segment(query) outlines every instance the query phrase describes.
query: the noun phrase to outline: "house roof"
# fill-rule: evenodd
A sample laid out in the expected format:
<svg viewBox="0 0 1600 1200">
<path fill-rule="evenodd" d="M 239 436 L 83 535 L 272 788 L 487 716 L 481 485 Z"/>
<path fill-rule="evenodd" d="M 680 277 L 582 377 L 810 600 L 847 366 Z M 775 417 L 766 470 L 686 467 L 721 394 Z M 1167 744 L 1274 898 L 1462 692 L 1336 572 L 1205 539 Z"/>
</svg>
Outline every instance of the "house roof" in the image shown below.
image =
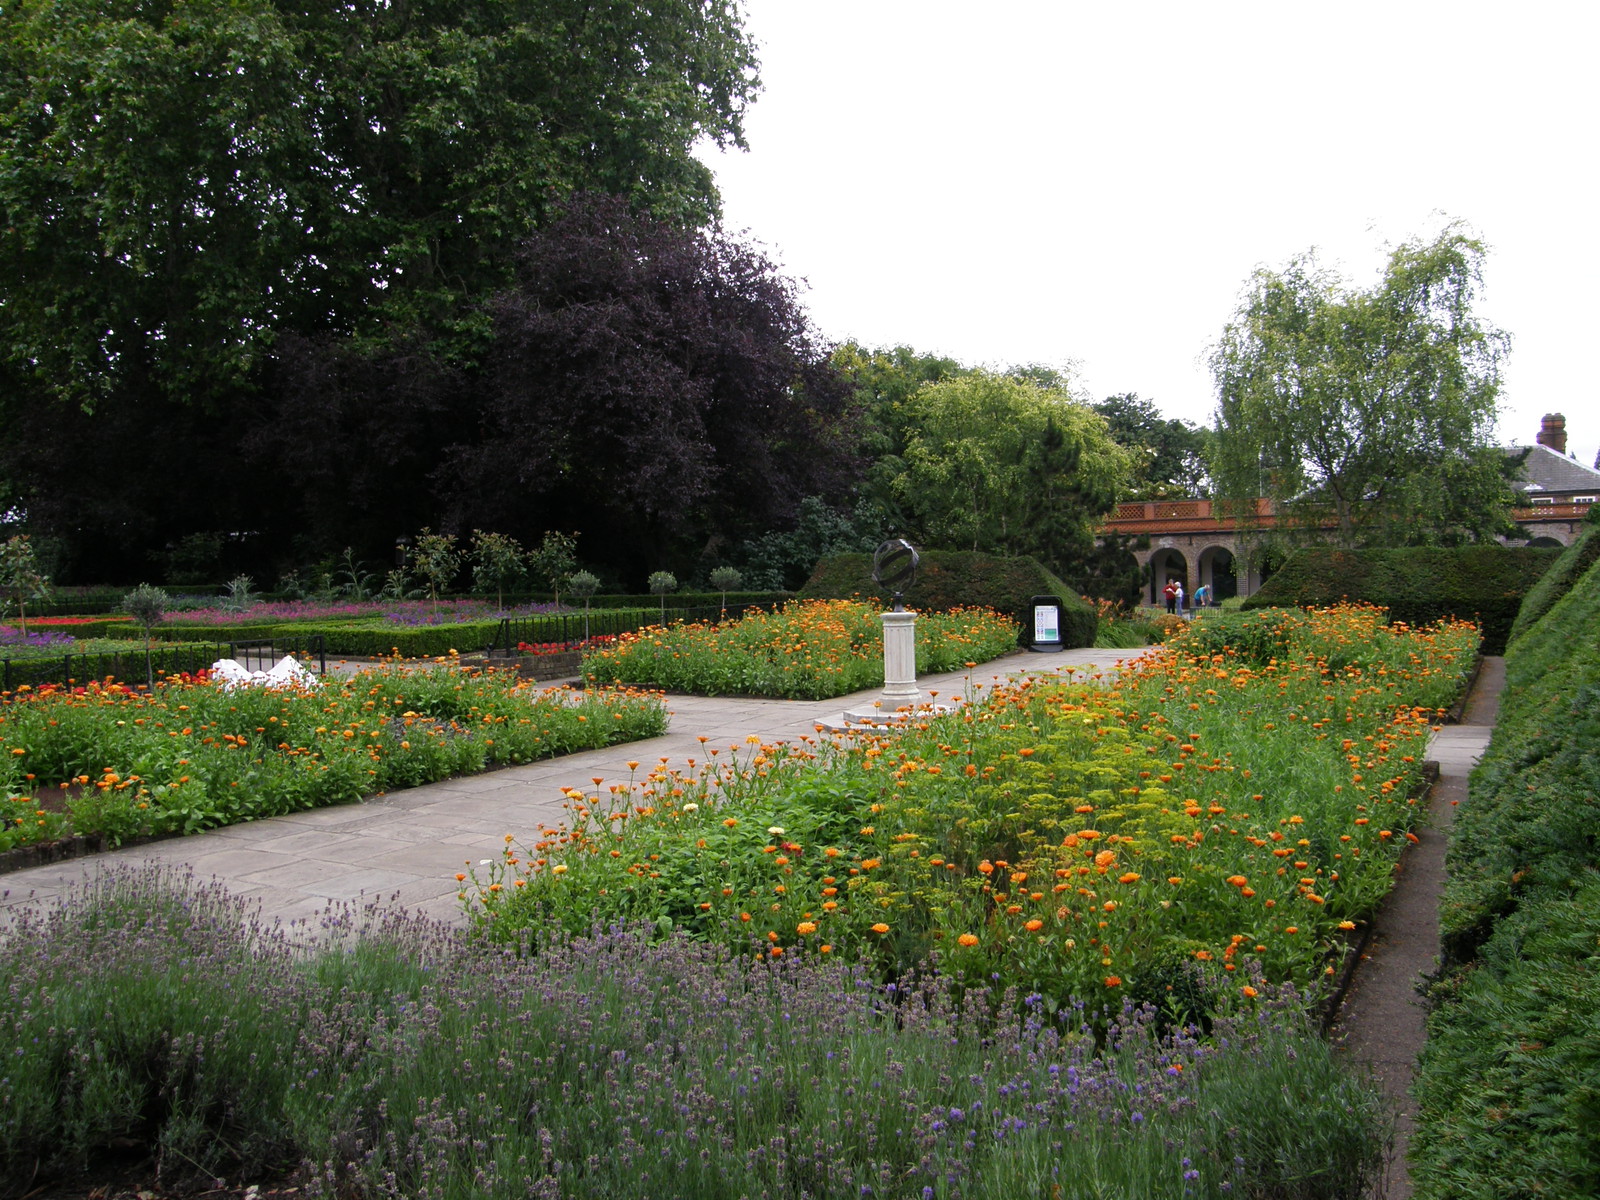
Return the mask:
<svg viewBox="0 0 1600 1200">
<path fill-rule="evenodd" d="M 1564 493 L 1571 492 L 1600 493 L 1600 472 L 1541 443 L 1529 447 L 1514 446 L 1508 448 L 1508 453 L 1517 454 L 1526 449 L 1530 451 L 1519 472 L 1519 479 L 1512 485 L 1520 491 L 1544 493 Z"/>
</svg>

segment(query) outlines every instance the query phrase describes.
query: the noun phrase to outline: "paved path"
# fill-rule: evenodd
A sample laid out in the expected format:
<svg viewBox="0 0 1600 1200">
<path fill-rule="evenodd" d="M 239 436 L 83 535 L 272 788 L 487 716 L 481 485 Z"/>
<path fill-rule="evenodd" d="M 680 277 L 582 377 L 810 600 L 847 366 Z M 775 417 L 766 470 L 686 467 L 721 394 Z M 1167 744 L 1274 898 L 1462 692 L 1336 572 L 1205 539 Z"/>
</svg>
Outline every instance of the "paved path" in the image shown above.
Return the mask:
<svg viewBox="0 0 1600 1200">
<path fill-rule="evenodd" d="M 455 875 L 464 865 L 500 854 L 507 832 L 522 837 L 563 819 L 564 787 L 592 788 L 592 779 L 626 780 L 630 759 L 653 768 L 662 758 L 678 766 L 691 756 L 703 761 L 708 747 L 742 746 L 751 733 L 768 742 L 816 736 L 816 725 L 838 719 L 845 708 L 869 708 L 880 693 L 876 690 L 816 702 L 668 696 L 672 718 L 665 736 L 413 788 L 350 805 L 299 813 L 0 875 L 0 909 L 52 897 L 106 867 L 151 862 L 190 866 L 200 879 L 218 878 L 236 895 L 260 902 L 264 916 L 289 921 L 319 918 L 329 903 L 373 896 L 454 923 L 464 923 Z M 1010 674 L 1076 672 L 1087 676 L 1144 652 L 1084 649 L 1047 653 L 1018 653 L 966 672 L 921 678 L 919 686 L 944 698 L 983 688 Z"/>
<path fill-rule="evenodd" d="M 1440 778 L 1431 793 L 1427 822 L 1417 830 L 1419 842 L 1408 849 L 1396 871 L 1396 886 L 1375 918 L 1372 939 L 1339 1014 L 1337 1029 L 1344 1035 L 1348 1054 L 1371 1069 L 1396 1111 L 1395 1140 L 1387 1156 L 1384 1175 L 1371 1195 L 1373 1200 L 1405 1200 L 1413 1193 L 1404 1158 L 1414 1126 L 1415 1104 L 1409 1092 L 1417 1059 L 1426 1037 L 1426 1008 L 1417 987 L 1438 968 L 1440 948 L 1438 910 L 1445 877 L 1445 852 L 1455 806 L 1466 799 L 1469 773 L 1489 743 L 1505 678 L 1504 658 L 1485 658 L 1460 724 L 1444 728 L 1431 739 L 1428 757 L 1440 764 Z"/>
</svg>

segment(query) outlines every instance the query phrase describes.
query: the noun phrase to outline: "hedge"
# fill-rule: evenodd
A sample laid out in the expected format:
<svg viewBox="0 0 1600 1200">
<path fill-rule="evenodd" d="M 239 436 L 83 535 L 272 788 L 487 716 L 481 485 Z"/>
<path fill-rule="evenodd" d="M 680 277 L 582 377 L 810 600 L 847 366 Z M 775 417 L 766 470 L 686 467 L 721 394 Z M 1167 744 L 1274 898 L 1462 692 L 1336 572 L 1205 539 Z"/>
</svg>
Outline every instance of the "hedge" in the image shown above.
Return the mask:
<svg viewBox="0 0 1600 1200">
<path fill-rule="evenodd" d="M 1508 548 L 1493 543 L 1468 546 L 1345 550 L 1327 547 L 1308 547 L 1296 550 L 1258 592 L 1245 600 L 1243 608 L 1330 606 L 1345 600 L 1378 604 L 1388 609 L 1391 619 L 1421 626 L 1451 616 L 1479 621 L 1483 630 L 1483 654 L 1502 655 L 1523 597 L 1563 552 L 1558 548 Z"/>
<path fill-rule="evenodd" d="M 1600 505 L 1590 510 L 1586 525 L 1578 539 L 1534 585 L 1527 594 L 1512 626 L 1508 641 L 1513 643 L 1546 613 L 1600 557 Z"/>
<path fill-rule="evenodd" d="M 1440 919 L 1444 958 L 1416 1088 L 1420 1120 L 1412 1145 L 1414 1193 L 1425 1200 L 1535 1195 L 1600 1196 L 1600 872 L 1600 638 L 1600 561 L 1576 576 L 1571 562 L 1592 553 L 1582 544 L 1569 548 L 1557 568 L 1576 582 L 1521 634 L 1506 656 L 1507 681 L 1494 734 L 1452 827 Z"/>
<path fill-rule="evenodd" d="M 1031 557 L 1001 557 L 975 552 L 926 550 L 920 552 L 920 564 L 914 586 L 904 595 L 907 607 L 938 612 L 965 606 L 988 607 L 1017 620 L 1027 638 L 1032 624 L 1028 606 L 1035 595 L 1052 595 L 1062 599 L 1061 634 L 1067 647 L 1093 647 L 1098 627 L 1098 615 L 1072 588 Z M 841 554 L 822 559 L 798 594 L 801 598 L 847 599 L 853 596 L 874 597 L 887 605 L 890 594 L 872 581 L 872 556 L 865 554 Z"/>
</svg>

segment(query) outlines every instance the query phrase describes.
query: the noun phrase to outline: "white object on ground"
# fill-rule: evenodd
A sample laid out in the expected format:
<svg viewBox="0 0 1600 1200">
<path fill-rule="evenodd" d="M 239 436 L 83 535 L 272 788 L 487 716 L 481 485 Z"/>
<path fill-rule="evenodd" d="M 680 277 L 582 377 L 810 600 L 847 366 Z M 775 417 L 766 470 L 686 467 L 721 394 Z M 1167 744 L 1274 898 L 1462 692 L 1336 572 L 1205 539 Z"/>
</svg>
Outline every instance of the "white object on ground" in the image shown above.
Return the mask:
<svg viewBox="0 0 1600 1200">
<path fill-rule="evenodd" d="M 211 666 L 212 675 L 224 689 L 246 686 L 283 687 L 294 686 L 312 688 L 320 685 L 319 678 L 291 656 L 286 656 L 267 671 L 249 671 L 234 659 L 220 659 Z"/>
</svg>

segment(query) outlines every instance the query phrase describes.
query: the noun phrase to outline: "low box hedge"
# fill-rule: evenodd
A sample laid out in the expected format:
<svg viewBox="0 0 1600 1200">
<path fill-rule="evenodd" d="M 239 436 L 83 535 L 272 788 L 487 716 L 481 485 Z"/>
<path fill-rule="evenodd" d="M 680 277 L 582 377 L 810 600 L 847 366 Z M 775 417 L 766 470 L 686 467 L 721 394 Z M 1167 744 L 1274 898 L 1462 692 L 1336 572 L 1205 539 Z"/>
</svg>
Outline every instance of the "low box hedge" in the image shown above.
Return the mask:
<svg viewBox="0 0 1600 1200">
<path fill-rule="evenodd" d="M 1502 655 L 1524 596 L 1562 553 L 1559 548 L 1507 548 L 1493 543 L 1468 546 L 1348 550 L 1329 547 L 1307 547 L 1296 550 L 1260 590 L 1243 602 L 1244 610 L 1277 607 L 1326 607 L 1346 600 L 1380 605 L 1388 609 L 1391 619 L 1421 626 L 1448 617 L 1478 620 L 1483 628 L 1483 654 Z"/>
<path fill-rule="evenodd" d="M 1062 599 L 1061 636 L 1068 648 L 1094 646 L 1098 625 L 1098 614 L 1072 588 L 1031 557 L 1002 557 L 974 552 L 922 550 L 916 581 L 904 597 L 907 607 L 940 612 L 963 606 L 989 607 L 1017 621 L 1026 636 L 1032 624 L 1028 609 L 1033 596 L 1050 595 Z M 798 594 L 802 598 L 847 599 L 853 596 L 873 597 L 888 605 L 891 595 L 872 581 L 872 556 L 867 554 L 841 554 L 822 559 Z"/>
<path fill-rule="evenodd" d="M 359 658 L 379 658 L 397 653 L 405 658 L 429 658 L 446 656 L 453 651 L 462 654 L 480 652 L 490 648 L 501 625 L 498 619 L 427 626 L 398 626 L 381 621 L 330 623 L 298 623 L 276 626 L 267 636 L 288 639 L 322 636 L 327 655 Z"/>
</svg>

